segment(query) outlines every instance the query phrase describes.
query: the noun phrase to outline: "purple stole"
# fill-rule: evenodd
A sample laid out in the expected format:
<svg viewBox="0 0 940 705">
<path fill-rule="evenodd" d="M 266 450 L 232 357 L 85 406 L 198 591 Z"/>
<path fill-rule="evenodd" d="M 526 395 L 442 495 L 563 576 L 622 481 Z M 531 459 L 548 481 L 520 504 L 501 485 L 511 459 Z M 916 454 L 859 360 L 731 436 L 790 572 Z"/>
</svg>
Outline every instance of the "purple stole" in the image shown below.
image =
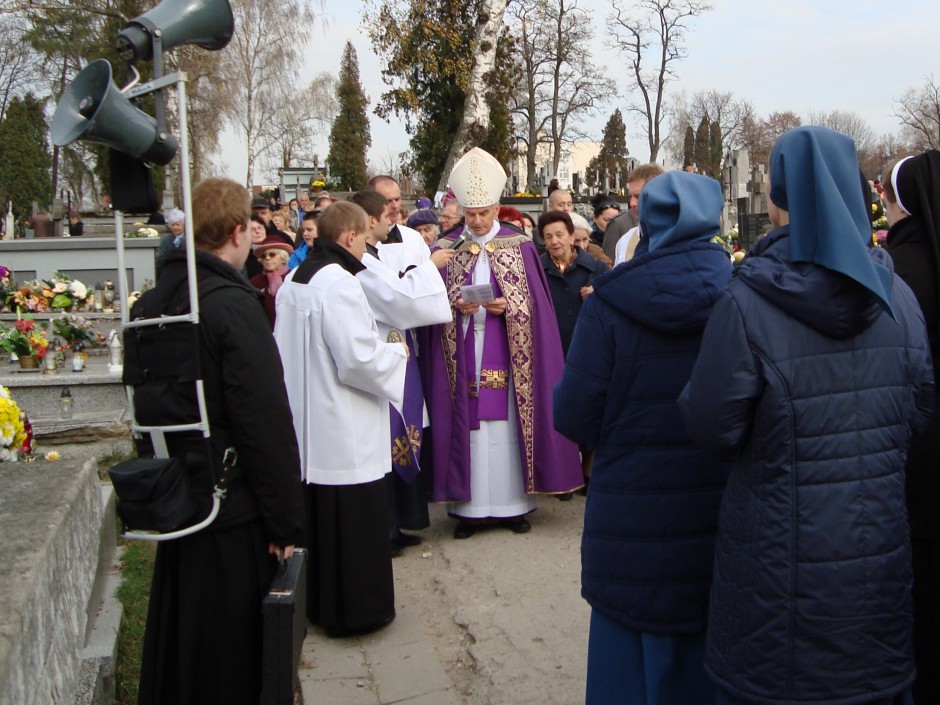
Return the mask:
<svg viewBox="0 0 940 705">
<path fill-rule="evenodd" d="M 476 355 L 474 322 L 471 316 L 463 342 L 466 364 L 467 388 L 469 399 L 469 418 L 471 430 L 480 430 L 480 420 L 508 420 L 510 357 L 507 327 L 500 317 L 487 312 L 485 319 L 484 343 L 479 384 L 476 377 Z M 496 298 L 502 296 L 502 291 L 491 269 L 491 284 Z M 467 276 L 467 282 L 472 281 L 472 269 Z"/>
<path fill-rule="evenodd" d="M 420 470 L 419 461 L 423 432 L 423 393 L 415 350 L 410 330 L 405 332 L 405 338 L 411 353 L 407 362 L 403 402 L 401 415 L 390 403 L 391 447 L 393 468 L 405 483 L 412 484 Z"/>
</svg>

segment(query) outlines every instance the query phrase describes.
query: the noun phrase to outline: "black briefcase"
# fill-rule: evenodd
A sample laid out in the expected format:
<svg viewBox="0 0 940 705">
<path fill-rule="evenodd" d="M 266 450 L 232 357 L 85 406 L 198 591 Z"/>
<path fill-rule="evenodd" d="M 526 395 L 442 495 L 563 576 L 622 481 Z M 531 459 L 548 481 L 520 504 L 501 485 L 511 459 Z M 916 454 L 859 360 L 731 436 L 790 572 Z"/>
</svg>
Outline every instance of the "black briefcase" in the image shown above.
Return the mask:
<svg viewBox="0 0 940 705">
<path fill-rule="evenodd" d="M 306 632 L 306 593 L 307 573 L 306 568 L 307 554 L 305 549 L 296 548 L 291 558 L 280 565 L 262 604 L 263 636 L 261 705 L 292 705 L 294 701 L 294 689 L 297 679 L 302 647 Z"/>
</svg>

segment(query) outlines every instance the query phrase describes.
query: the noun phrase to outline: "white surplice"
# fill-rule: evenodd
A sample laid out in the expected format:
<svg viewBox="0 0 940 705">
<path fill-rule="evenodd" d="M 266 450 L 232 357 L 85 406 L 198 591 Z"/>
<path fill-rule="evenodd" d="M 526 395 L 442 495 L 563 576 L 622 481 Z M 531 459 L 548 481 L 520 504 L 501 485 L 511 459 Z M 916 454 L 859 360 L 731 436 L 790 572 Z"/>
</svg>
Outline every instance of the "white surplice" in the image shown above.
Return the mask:
<svg viewBox="0 0 940 705">
<path fill-rule="evenodd" d="M 305 482 L 326 485 L 360 484 L 382 479 L 391 465 L 391 451 L 387 436 L 374 431 L 389 428 L 389 402 L 400 405 L 403 397 L 407 357 L 403 346 L 380 338 L 374 315 L 357 278 L 337 264 L 329 264 L 315 274 L 306 285 L 292 282 L 296 269 L 290 273 L 277 294 L 275 336 L 280 352 L 300 453 Z"/>
</svg>

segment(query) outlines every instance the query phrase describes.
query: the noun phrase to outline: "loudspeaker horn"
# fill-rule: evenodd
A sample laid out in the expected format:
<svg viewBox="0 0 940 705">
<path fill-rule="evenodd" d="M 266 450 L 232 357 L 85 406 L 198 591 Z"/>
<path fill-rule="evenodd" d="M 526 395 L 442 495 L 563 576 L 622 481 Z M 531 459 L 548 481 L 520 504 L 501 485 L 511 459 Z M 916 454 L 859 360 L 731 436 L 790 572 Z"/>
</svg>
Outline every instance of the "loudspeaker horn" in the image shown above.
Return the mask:
<svg viewBox="0 0 940 705">
<path fill-rule="evenodd" d="M 51 137 L 55 146 L 65 146 L 77 140 L 103 144 L 143 161 L 160 165 L 168 164 L 177 152 L 178 142 L 172 135 L 158 135 L 155 119 L 133 106 L 112 81 L 112 68 L 106 60 L 99 59 L 90 63 L 76 77 L 59 100 L 51 125 Z"/>
<path fill-rule="evenodd" d="M 228 0 L 165 0 L 154 8 L 131 21 L 130 25 L 117 35 L 115 43 L 119 56 L 125 61 L 132 62 L 153 58 L 153 37 L 158 35 L 164 52 L 183 44 L 194 44 L 209 50 L 219 50 L 227 45 L 234 33 L 234 16 Z"/>
</svg>

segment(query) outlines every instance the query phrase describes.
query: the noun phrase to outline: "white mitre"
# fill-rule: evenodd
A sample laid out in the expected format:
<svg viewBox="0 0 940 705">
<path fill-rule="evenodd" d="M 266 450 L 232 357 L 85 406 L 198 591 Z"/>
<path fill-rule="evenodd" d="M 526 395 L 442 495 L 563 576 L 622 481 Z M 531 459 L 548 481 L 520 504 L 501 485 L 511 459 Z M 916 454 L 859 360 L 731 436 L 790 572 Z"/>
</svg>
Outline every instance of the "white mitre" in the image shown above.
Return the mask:
<svg viewBox="0 0 940 705">
<path fill-rule="evenodd" d="M 507 176 L 501 164 L 490 154 L 479 148 L 473 148 L 461 157 L 454 166 L 449 179 L 449 184 L 459 204 L 466 208 L 484 208 L 498 203 L 505 187 Z"/>
</svg>

